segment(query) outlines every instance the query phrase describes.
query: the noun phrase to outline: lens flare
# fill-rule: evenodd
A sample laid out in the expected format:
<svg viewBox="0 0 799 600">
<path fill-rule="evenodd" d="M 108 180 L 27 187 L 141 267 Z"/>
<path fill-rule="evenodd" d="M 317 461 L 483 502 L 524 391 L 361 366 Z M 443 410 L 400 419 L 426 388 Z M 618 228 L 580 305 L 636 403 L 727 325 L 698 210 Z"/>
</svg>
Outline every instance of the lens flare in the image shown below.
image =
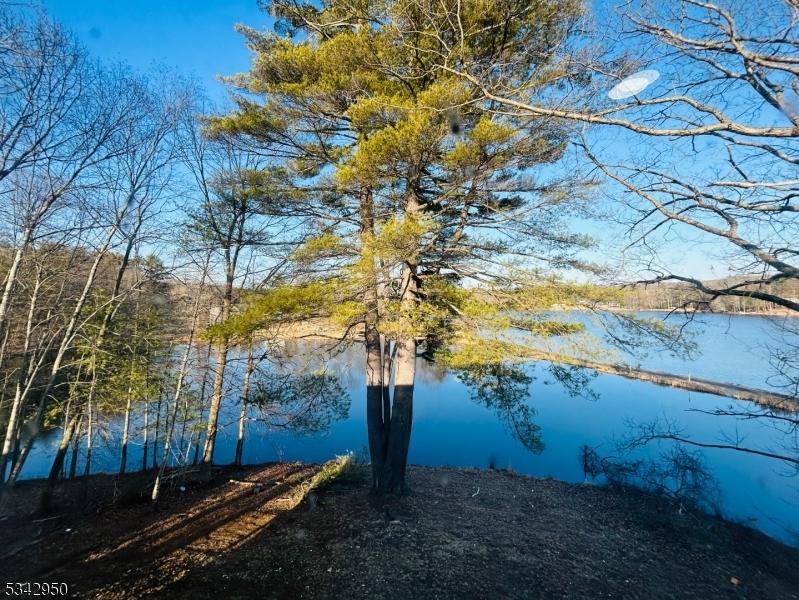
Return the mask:
<svg viewBox="0 0 799 600">
<path fill-rule="evenodd" d="M 654 70 L 643 70 L 635 73 L 625 78 L 610 90 L 608 94 L 610 99 L 617 100 L 623 99 L 637 95 L 658 79 L 660 75 L 658 71 Z"/>
</svg>

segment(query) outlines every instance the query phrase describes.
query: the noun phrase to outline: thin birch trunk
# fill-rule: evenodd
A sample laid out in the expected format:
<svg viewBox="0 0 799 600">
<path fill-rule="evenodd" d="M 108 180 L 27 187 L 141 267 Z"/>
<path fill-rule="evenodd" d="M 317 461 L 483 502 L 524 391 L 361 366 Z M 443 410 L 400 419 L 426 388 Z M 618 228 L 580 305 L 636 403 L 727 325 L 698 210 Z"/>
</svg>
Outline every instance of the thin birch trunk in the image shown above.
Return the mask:
<svg viewBox="0 0 799 600">
<path fill-rule="evenodd" d="M 148 452 L 148 441 L 149 419 L 149 401 L 145 399 L 144 408 L 143 438 L 143 445 L 142 468 L 143 472 L 147 470 Z"/>
<path fill-rule="evenodd" d="M 30 452 L 35 438 L 42 425 L 47 400 L 54 386 L 67 352 L 71 346 L 78 328 L 81 313 L 87 301 L 95 282 L 101 261 L 106 255 L 119 225 L 118 219 L 107 236 L 102 247 L 97 253 L 88 274 L 81 293 L 74 307 L 64 332 L 63 337 L 51 367 L 49 377 L 41 395 L 33 422 L 33 431 L 29 436 L 7 483 L 10 487 L 14 485 Z"/>
<path fill-rule="evenodd" d="M 152 466 L 154 470 L 157 466 L 158 444 L 159 438 L 159 432 L 161 420 L 161 412 L 163 400 L 163 390 L 159 390 L 157 406 L 155 427 L 153 447 Z"/>
<path fill-rule="evenodd" d="M 18 438 L 18 423 L 20 415 L 26 396 L 25 391 L 29 388 L 28 377 L 30 354 L 30 348 L 36 308 L 41 284 L 41 269 L 37 268 L 37 274 L 30 301 L 26 324 L 21 361 L 15 387 L 15 393 L 10 410 L 3 446 L 0 452 L 0 482 L 4 482 L 8 463 L 13 448 Z"/>
<path fill-rule="evenodd" d="M 173 401 L 172 417 L 165 440 L 162 459 L 154 484 L 151 498 L 153 502 L 157 502 L 159 495 L 164 472 L 167 464 L 180 400 L 188 370 L 191 351 L 194 342 L 203 288 L 210 258 L 208 254 L 203 273 L 203 277 L 195 301 L 190 332 L 178 374 Z"/>
<path fill-rule="evenodd" d="M 18 272 L 33 233 L 33 227 L 29 225 L 24 229 L 22 237 L 16 250 L 11 264 L 7 273 L 3 290 L 2 297 L 0 297 L 0 332 L 5 332 L 8 325 L 7 320 L 13 292 L 16 285 Z M 0 361 L 0 366 L 2 366 L 2 361 Z"/>
<path fill-rule="evenodd" d="M 246 428 L 248 401 L 249 397 L 250 381 L 254 369 L 253 342 L 252 337 L 249 342 L 246 366 L 242 385 L 241 402 L 241 407 L 238 426 L 238 431 L 237 442 L 234 460 L 235 465 L 242 465 L 243 448 Z"/>
<path fill-rule="evenodd" d="M 86 428 L 86 456 L 83 475 L 85 478 L 90 475 L 92 458 L 94 426 L 93 401 L 91 395 L 90 396 L 87 403 Z"/>
<path fill-rule="evenodd" d="M 129 386 L 127 393 L 126 403 L 122 436 L 120 454 L 119 474 L 124 474 L 126 470 L 127 455 L 128 451 L 130 422 L 132 399 L 132 386 Z"/>
</svg>

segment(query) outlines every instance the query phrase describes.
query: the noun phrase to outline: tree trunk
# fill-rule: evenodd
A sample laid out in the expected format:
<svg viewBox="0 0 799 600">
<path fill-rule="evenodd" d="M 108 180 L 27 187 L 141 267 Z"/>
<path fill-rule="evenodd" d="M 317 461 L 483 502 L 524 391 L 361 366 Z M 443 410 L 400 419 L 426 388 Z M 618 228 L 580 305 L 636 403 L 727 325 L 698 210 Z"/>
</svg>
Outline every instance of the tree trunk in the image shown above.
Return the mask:
<svg viewBox="0 0 799 600">
<path fill-rule="evenodd" d="M 412 424 L 413 400 L 416 364 L 416 350 L 417 344 L 415 338 L 411 337 L 397 342 L 398 346 L 394 376 L 394 395 L 391 420 L 389 424 L 388 441 L 382 484 L 384 491 L 404 493 L 408 491 L 405 476 Z"/>
<path fill-rule="evenodd" d="M 4 332 L 2 332 L 2 341 L 0 341 L 0 366 L 4 364 L 5 356 L 9 337 L 10 333 L 10 328 L 6 328 Z M 2 389 L 0 392 L 0 406 L 5 403 L 6 390 L 8 382 L 8 378 L 4 376 L 3 381 Z"/>
<path fill-rule="evenodd" d="M 228 346 L 227 342 L 222 342 L 217 345 L 215 371 L 209 410 L 205 444 L 202 459 L 202 464 L 209 467 L 213 462 L 213 458 L 218 427 L 218 416 L 223 395 L 224 373 L 226 365 L 228 352 Z"/>
<path fill-rule="evenodd" d="M 187 448 L 187 461 L 191 449 L 191 445 L 194 444 L 194 453 L 191 464 L 196 465 L 199 461 L 199 455 L 202 438 L 202 434 L 199 426 L 202 422 L 203 415 L 205 414 L 208 382 L 208 377 L 210 370 L 210 364 L 212 349 L 212 344 L 210 340 L 206 347 L 199 401 L 200 411 L 197 426 L 190 437 L 189 448 Z M 196 440 L 194 436 L 196 432 Z"/>
<path fill-rule="evenodd" d="M 389 423 L 391 418 L 391 402 L 390 387 L 392 363 L 391 345 L 391 341 L 388 337 L 384 337 L 382 357 L 383 363 L 383 423 Z"/>
<path fill-rule="evenodd" d="M 36 306 L 41 283 L 40 270 L 37 268 L 37 278 L 31 296 L 27 318 L 21 360 L 15 386 L 15 392 L 9 414 L 5 437 L 0 455 L 0 483 L 4 482 L 9 458 L 18 439 L 18 422 L 30 385 L 28 378 L 28 370 L 30 358 L 30 344 L 33 330 Z"/>
<path fill-rule="evenodd" d="M 215 369 L 211 400 L 209 410 L 205 444 L 203 452 L 202 463 L 206 468 L 212 464 L 218 427 L 218 417 L 223 394 L 224 377 L 229 347 L 227 340 L 223 340 L 217 344 Z M 226 283 L 221 313 L 219 322 L 224 322 L 230 317 L 235 268 L 235 263 L 228 262 L 226 270 Z"/>
<path fill-rule="evenodd" d="M 167 423 L 166 431 L 163 446 L 162 458 L 158 469 L 151 496 L 153 503 L 158 501 L 161 485 L 168 460 L 171 447 L 171 442 L 174 431 L 175 422 L 177 415 L 179 403 L 180 387 L 182 387 L 182 382 L 179 382 L 179 386 L 176 391 L 176 396 L 174 400 L 171 421 L 168 414 L 166 415 Z M 182 379 L 181 374 L 178 379 Z M 169 407 L 167 405 L 167 412 Z"/>
<path fill-rule="evenodd" d="M 188 455 L 191 448 L 187 448 L 185 455 L 183 452 L 186 431 L 190 413 L 190 405 L 188 397 L 186 397 L 183 402 L 183 406 L 181 428 L 178 444 L 179 451 L 181 454 L 181 461 L 184 465 L 188 463 Z"/>
<path fill-rule="evenodd" d="M 395 342 L 396 348 L 396 356 L 394 360 L 394 384 L 393 403 L 387 429 L 387 440 L 384 466 L 381 481 L 381 491 L 404 493 L 408 492 L 405 476 L 412 424 L 413 402 L 416 366 L 417 343 L 413 323 L 405 324 L 406 333 L 400 332 Z M 401 304 L 405 319 L 412 318 L 418 300 L 420 283 L 417 276 L 418 258 L 412 254 L 405 259 L 401 280 Z M 410 195 L 405 206 L 406 215 L 417 214 L 421 208 L 415 195 Z"/>
<path fill-rule="evenodd" d="M 130 419 L 132 399 L 132 388 L 129 386 L 127 395 L 122 436 L 120 456 L 119 474 L 121 475 L 125 473 L 126 469 L 127 456 L 129 440 Z"/>
<path fill-rule="evenodd" d="M 143 439 L 143 445 L 142 468 L 143 472 L 147 470 L 148 454 L 148 440 L 149 418 L 149 401 L 145 400 L 144 407 Z"/>
<path fill-rule="evenodd" d="M 49 510 L 52 497 L 57 481 L 62 469 L 66 454 L 76 427 L 79 416 L 77 412 L 70 420 L 65 428 L 63 435 L 47 478 L 46 485 L 39 502 L 39 512 L 44 513 Z"/>
<path fill-rule="evenodd" d="M 159 393 L 157 407 L 155 429 L 153 446 L 152 467 L 153 469 L 157 468 L 158 443 L 161 418 L 161 411 L 163 399 L 163 391 L 159 389 Z"/>
<path fill-rule="evenodd" d="M 15 252 L 14 257 L 5 278 L 5 283 L 2 295 L 0 298 L 0 332 L 4 332 L 7 326 L 7 318 L 13 292 L 16 285 L 17 276 L 25 251 L 26 250 L 33 232 L 33 228 L 29 226 L 24 229 L 22 238 Z"/>
<path fill-rule="evenodd" d="M 88 477 L 90 473 L 91 467 L 93 443 L 93 404 L 90 396 L 88 403 L 86 430 L 86 436 L 87 440 L 86 445 L 86 460 L 84 468 L 84 477 Z"/>
<path fill-rule="evenodd" d="M 79 455 L 80 440 L 81 438 L 80 429 L 82 425 L 82 421 L 79 417 L 75 432 L 73 435 L 70 465 L 68 476 L 69 480 L 74 480 L 77 472 L 77 466 Z"/>
<path fill-rule="evenodd" d="M 359 206 L 361 229 L 361 255 L 367 265 L 364 284 L 364 337 L 365 343 L 366 413 L 368 440 L 372 472 L 372 487 L 375 491 L 380 488 L 384 462 L 386 424 L 384 420 L 382 345 L 378 328 L 378 303 L 376 270 L 374 264 L 374 214 L 373 197 L 369 188 L 363 188 L 360 193 Z"/>
<path fill-rule="evenodd" d="M 253 344 L 253 340 L 249 339 L 248 352 L 245 372 L 242 385 L 241 402 L 237 442 L 234 460 L 235 465 L 242 465 L 243 448 L 246 428 L 248 400 L 249 398 L 250 380 L 254 369 Z"/>
<path fill-rule="evenodd" d="M 197 436 L 197 440 L 195 446 L 194 453 L 192 461 L 192 465 L 196 465 L 199 463 L 200 455 L 199 457 L 200 441 L 200 433 L 198 430 Z"/>
</svg>

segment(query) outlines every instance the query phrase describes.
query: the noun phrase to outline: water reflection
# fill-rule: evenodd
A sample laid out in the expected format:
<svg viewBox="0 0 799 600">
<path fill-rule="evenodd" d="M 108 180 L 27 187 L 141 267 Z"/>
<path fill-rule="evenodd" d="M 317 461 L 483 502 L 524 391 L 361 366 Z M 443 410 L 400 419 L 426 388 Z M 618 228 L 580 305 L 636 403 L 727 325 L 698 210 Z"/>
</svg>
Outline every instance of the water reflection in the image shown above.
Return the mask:
<svg viewBox="0 0 799 600">
<path fill-rule="evenodd" d="M 530 385 L 534 379 L 521 366 L 498 363 L 479 366 L 457 372 L 457 378 L 467 386 L 471 399 L 491 409 L 502 421 L 515 439 L 531 452 L 540 453 L 545 448 L 540 434 L 541 428 L 533 421 L 537 411 L 528 401 Z"/>
<path fill-rule="evenodd" d="M 779 448 L 795 444 L 795 430 L 778 431 L 755 419 L 740 419 L 734 415 L 751 409 L 751 405 L 723 398 L 657 386 L 610 375 L 597 376 L 583 370 L 545 365 L 494 365 L 467 372 L 448 373 L 435 364 L 419 360 L 409 460 L 411 464 L 510 468 L 521 473 L 579 483 L 587 480 L 579 455 L 584 444 L 617 466 L 609 478 L 603 470 L 606 479 L 622 479 L 621 463 L 638 462 L 644 472 L 637 481 L 655 481 L 671 471 L 667 463 L 658 463 L 665 455 L 673 465 L 691 466 L 692 456 L 717 483 L 717 503 L 725 516 L 747 522 L 785 541 L 794 542 L 791 531 L 799 531 L 799 485 L 794 470 L 773 459 L 721 449 L 691 449 L 691 455 L 677 453 L 681 445 L 667 439 L 619 453 L 619 446 L 638 426 L 661 419 L 679 423 L 682 435 L 694 440 L 717 441 L 735 437 L 754 447 Z M 319 462 L 348 451 L 361 451 L 367 444 L 362 349 L 356 346 L 337 350 L 331 358 L 329 345 L 305 342 L 284 345 L 282 360 L 263 365 L 256 376 L 243 459 L 247 464 L 281 459 Z M 244 367 L 244 353 L 233 358 L 221 423 L 216 461 L 231 462 L 235 452 L 240 391 L 236 387 Z M 709 336 L 708 341 L 720 369 L 752 362 L 756 359 L 735 355 L 737 346 Z M 33 477 L 45 474 L 51 460 L 54 440 L 50 438 L 40 440 L 23 475 Z M 97 468 L 114 473 L 118 465 L 118 440 L 111 439 L 95 453 Z M 700 482 L 698 467 L 668 481 L 667 490 L 692 489 Z M 131 447 L 130 464 L 141 464 L 141 446 Z M 738 335 L 751 332 L 755 320 L 744 318 Z M 665 368 L 680 372 L 677 365 Z"/>
<path fill-rule="evenodd" d="M 255 388 L 250 399 L 250 421 L 263 422 L 269 429 L 280 428 L 288 429 L 297 434 L 306 435 L 327 431 L 333 423 L 348 417 L 351 399 L 342 386 L 337 376 L 321 371 L 312 373 L 298 374 L 281 372 L 268 374 L 255 380 Z"/>
<path fill-rule="evenodd" d="M 588 480 L 605 482 L 615 487 L 633 486 L 675 499 L 687 506 L 722 515 L 722 496 L 717 478 L 712 474 L 700 452 L 680 446 L 672 446 L 657 455 L 643 458 L 631 458 L 627 455 L 617 456 L 601 456 L 594 448 L 584 445 L 580 449 L 579 461 Z"/>
</svg>

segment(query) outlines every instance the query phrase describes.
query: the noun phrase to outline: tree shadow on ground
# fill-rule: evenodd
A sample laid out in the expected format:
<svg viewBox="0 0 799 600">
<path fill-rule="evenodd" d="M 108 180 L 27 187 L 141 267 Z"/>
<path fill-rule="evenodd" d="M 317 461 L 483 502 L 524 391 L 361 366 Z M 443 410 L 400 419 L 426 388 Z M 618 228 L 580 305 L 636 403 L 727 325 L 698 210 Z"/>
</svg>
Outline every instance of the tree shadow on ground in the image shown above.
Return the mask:
<svg viewBox="0 0 799 600">
<path fill-rule="evenodd" d="M 157 513 L 149 506 L 120 507 L 81 522 L 86 547 L 60 548 L 64 536 L 55 532 L 43 547 L 48 561 L 39 561 L 39 571 L 18 571 L 24 580 L 66 581 L 80 597 L 111 599 L 132 598 L 423 598 L 500 597 L 504 598 L 617 597 L 671 598 L 675 597 L 794 598 L 799 585 L 799 552 L 748 528 L 696 512 L 686 512 L 679 503 L 647 493 L 535 479 L 495 471 L 409 468 L 409 482 L 414 493 L 407 497 L 376 497 L 368 495 L 368 467 L 358 468 L 299 502 L 299 496 L 319 467 L 281 464 L 220 470 L 213 484 L 192 494 L 168 497 Z M 14 558 L 19 566 L 32 555 L 24 553 Z"/>
<path fill-rule="evenodd" d="M 799 560 L 799 553 L 753 530 L 697 512 L 686 513 L 678 502 L 643 492 L 574 485 L 489 471 L 409 468 L 409 480 L 413 493 L 407 497 L 376 497 L 368 494 L 368 471 L 365 467 L 345 481 L 339 480 L 293 510 L 280 514 L 267 530 L 262 529 L 241 544 L 220 553 L 210 562 L 195 566 L 182 580 L 158 591 L 171 598 L 439 598 L 489 597 L 514 598 L 676 597 L 793 598 L 799 579 L 792 561 Z"/>
<path fill-rule="evenodd" d="M 63 516 L 56 517 L 59 525 L 43 532 L 4 561 L 3 570 L 7 580 L 62 581 L 69 583 L 71 592 L 90 597 L 140 597 L 181 579 L 192 567 L 209 563 L 218 556 L 243 544 L 266 527 L 281 513 L 292 510 L 301 499 L 307 483 L 320 468 L 315 465 L 279 463 L 267 466 L 218 469 L 209 482 L 186 482 L 187 494 L 176 491 L 164 498 L 157 509 L 148 504 L 114 507 L 103 515 L 73 515 L 66 523 Z"/>
</svg>

